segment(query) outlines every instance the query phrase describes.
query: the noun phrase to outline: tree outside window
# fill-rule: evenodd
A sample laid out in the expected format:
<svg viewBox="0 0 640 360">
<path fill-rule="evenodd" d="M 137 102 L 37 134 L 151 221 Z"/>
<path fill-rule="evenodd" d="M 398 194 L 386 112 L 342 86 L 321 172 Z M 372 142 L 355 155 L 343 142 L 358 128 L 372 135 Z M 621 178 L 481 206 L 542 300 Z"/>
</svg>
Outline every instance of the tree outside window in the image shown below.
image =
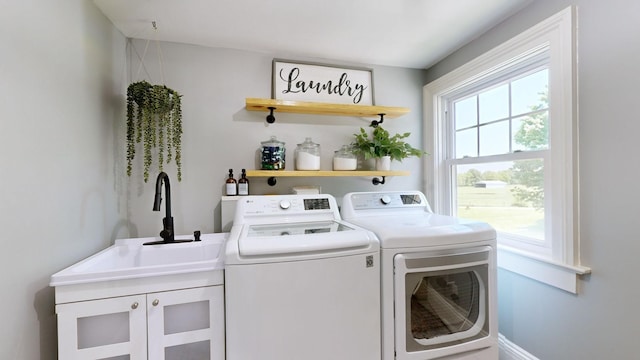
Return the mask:
<svg viewBox="0 0 640 360">
<path fill-rule="evenodd" d="M 542 91 L 535 90 L 526 102 L 528 106 L 524 107 L 516 103 L 522 101 L 522 86 L 512 85 L 517 82 L 524 84 L 529 80 L 524 76 L 497 88 L 506 88 L 509 101 L 504 104 L 506 117 L 481 124 L 480 116 L 473 122 L 469 121 L 468 111 L 460 111 L 454 115 L 456 121 L 460 115 L 467 126 L 457 131 L 457 135 L 464 132 L 463 136 L 456 136 L 457 141 L 468 141 L 470 131 L 476 131 L 474 147 L 478 150 L 469 149 L 465 144 L 456 144 L 456 149 L 464 149 L 464 155 L 451 163 L 456 172 L 457 216 L 476 219 L 488 222 L 499 231 L 528 239 L 532 242 L 544 242 L 545 231 L 544 212 L 544 153 L 549 147 L 548 88 L 546 84 L 542 85 Z M 482 154 L 483 142 L 502 143 L 508 145 L 501 147 L 510 149 L 504 154 L 497 154 L 500 161 L 495 161 L 495 154 Z M 510 132 L 496 132 L 490 137 L 481 137 L 485 127 L 502 123 L 502 128 L 511 128 Z M 472 109 L 474 115 L 482 112 L 482 101 L 469 96 L 460 101 L 468 103 L 475 101 L 476 109 Z M 546 83 L 546 69 L 527 76 L 540 78 Z M 483 92 L 474 95 L 480 100 Z M 495 107 L 496 102 L 490 102 L 491 106 Z M 499 110 L 491 109 L 492 112 L 499 113 Z"/>
</svg>

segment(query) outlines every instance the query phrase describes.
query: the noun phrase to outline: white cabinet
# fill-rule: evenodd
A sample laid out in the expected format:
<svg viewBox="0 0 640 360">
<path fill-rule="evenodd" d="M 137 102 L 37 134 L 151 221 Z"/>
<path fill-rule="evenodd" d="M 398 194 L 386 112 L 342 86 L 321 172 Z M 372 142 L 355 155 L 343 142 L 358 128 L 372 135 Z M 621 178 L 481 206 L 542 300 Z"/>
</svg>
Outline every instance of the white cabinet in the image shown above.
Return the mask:
<svg viewBox="0 0 640 360">
<path fill-rule="evenodd" d="M 222 286 L 188 289 L 147 295 L 147 316 L 148 332 L 147 336 L 148 348 L 148 359 L 171 360 L 198 360 L 203 359 L 224 360 L 225 355 L 224 342 L 224 294 Z"/>
<path fill-rule="evenodd" d="M 57 305 L 59 358 L 63 360 L 101 359 L 106 360 L 200 360 L 204 359 L 223 360 L 225 355 L 224 342 L 224 296 L 223 285 L 202 287 L 65 303 Z"/>
</svg>

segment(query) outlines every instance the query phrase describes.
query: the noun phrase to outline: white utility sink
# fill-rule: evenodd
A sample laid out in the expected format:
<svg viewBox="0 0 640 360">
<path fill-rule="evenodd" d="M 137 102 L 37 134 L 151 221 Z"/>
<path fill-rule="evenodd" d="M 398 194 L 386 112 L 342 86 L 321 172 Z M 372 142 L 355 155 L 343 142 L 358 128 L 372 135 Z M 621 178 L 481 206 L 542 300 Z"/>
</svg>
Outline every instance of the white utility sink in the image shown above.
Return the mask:
<svg viewBox="0 0 640 360">
<path fill-rule="evenodd" d="M 229 233 L 201 234 L 201 241 L 155 245 L 143 245 L 143 243 L 160 240 L 156 238 L 145 238 L 123 239 L 116 240 L 114 245 L 83 260 L 51 276 L 50 286 L 57 286 L 128 279 L 206 271 L 220 270 L 224 269 L 224 259 L 219 255 L 224 254 L 221 250 Z M 192 236 L 177 236 L 175 240 L 184 239 L 192 239 Z"/>
</svg>

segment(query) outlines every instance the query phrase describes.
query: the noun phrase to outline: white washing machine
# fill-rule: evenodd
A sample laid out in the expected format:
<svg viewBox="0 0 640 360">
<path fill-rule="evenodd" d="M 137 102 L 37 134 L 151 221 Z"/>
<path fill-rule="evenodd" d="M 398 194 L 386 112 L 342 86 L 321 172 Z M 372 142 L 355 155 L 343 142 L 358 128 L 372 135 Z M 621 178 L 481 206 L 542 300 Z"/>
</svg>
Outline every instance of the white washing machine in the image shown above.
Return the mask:
<svg viewBox="0 0 640 360">
<path fill-rule="evenodd" d="M 336 202 L 331 195 L 309 195 L 246 196 L 238 199 L 236 214 L 226 246 L 225 272 L 226 328 L 226 360 L 365 360 L 381 358 L 380 330 L 380 279 L 379 243 L 373 232 L 342 222 Z"/>
<path fill-rule="evenodd" d="M 380 241 L 381 253 L 382 360 L 466 359 L 471 360 L 498 360 L 498 342 L 496 278 L 496 231 L 486 223 L 433 214 L 423 193 L 416 191 L 400 191 L 396 192 L 372 192 L 350 193 L 344 196 L 341 211 L 343 220 L 373 231 Z"/>
</svg>

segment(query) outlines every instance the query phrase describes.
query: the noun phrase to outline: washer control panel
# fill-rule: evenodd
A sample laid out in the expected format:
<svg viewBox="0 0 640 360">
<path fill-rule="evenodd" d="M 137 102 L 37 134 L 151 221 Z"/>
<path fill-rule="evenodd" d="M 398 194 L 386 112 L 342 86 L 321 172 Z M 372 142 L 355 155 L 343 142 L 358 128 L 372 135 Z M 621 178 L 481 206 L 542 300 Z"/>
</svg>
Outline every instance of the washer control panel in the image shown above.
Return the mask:
<svg viewBox="0 0 640 360">
<path fill-rule="evenodd" d="M 321 217 L 326 220 L 333 219 L 340 219 L 338 207 L 334 197 L 327 194 L 314 194 L 312 195 L 284 195 L 262 196 L 250 196 L 244 197 L 238 201 L 234 222 L 235 223 L 239 216 L 244 219 L 271 218 L 282 216 L 290 217 L 294 216 L 302 221 L 305 217 Z"/>
<path fill-rule="evenodd" d="M 304 204 L 304 209 L 307 210 L 330 210 L 331 208 L 328 198 L 312 198 L 310 199 L 305 199 L 303 200 Z"/>
<path fill-rule="evenodd" d="M 357 192 L 346 194 L 343 200 L 341 213 L 344 219 L 352 218 L 356 212 L 360 213 L 367 212 L 367 213 L 380 211 L 381 212 L 389 210 L 398 211 L 431 211 L 425 195 L 418 191 L 394 191 L 390 192 Z"/>
</svg>

